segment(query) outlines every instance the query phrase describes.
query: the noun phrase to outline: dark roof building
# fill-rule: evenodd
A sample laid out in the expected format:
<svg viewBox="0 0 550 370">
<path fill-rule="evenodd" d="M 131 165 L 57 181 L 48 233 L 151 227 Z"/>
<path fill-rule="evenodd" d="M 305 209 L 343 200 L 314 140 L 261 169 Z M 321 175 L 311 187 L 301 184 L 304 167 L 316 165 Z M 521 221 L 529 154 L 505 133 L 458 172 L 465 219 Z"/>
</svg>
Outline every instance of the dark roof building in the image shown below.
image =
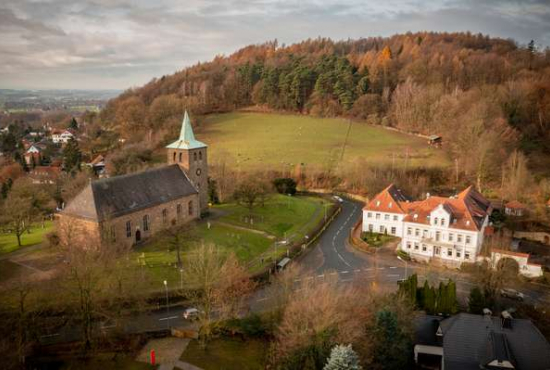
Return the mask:
<svg viewBox="0 0 550 370">
<path fill-rule="evenodd" d="M 92 182 L 61 212 L 65 214 L 96 221 L 102 221 L 115 218 L 193 194 L 198 194 L 198 192 L 182 169 L 177 165 L 170 165 L 137 173 L 113 177 Z"/>
<path fill-rule="evenodd" d="M 462 313 L 445 319 L 433 316 L 423 316 L 417 319 L 415 341 L 415 361 L 420 364 L 427 356 L 431 356 L 431 364 L 439 352 L 440 368 L 447 370 L 504 369 L 533 370 L 550 370 L 550 344 L 530 320 L 520 319 L 514 319 L 505 310 L 500 317 L 493 317 L 489 315 L 477 315 Z"/>
</svg>

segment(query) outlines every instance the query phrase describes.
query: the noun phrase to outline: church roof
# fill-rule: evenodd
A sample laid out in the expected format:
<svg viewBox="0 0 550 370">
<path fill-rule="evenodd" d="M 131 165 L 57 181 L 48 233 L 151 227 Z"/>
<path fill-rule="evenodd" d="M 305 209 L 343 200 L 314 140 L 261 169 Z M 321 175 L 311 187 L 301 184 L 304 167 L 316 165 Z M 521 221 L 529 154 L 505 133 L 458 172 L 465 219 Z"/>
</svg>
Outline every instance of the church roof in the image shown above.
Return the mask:
<svg viewBox="0 0 550 370">
<path fill-rule="evenodd" d="M 198 193 L 197 191 L 181 168 L 176 164 L 131 174 L 113 177 L 92 182 L 66 206 L 62 213 L 69 215 L 97 221 L 102 221 L 118 217 L 168 202 L 175 199 Z"/>
<path fill-rule="evenodd" d="M 166 147 L 166 148 L 171 149 L 195 149 L 200 148 L 207 147 L 207 145 L 195 139 L 195 138 L 188 114 L 186 110 L 183 120 L 179 139 Z"/>
</svg>

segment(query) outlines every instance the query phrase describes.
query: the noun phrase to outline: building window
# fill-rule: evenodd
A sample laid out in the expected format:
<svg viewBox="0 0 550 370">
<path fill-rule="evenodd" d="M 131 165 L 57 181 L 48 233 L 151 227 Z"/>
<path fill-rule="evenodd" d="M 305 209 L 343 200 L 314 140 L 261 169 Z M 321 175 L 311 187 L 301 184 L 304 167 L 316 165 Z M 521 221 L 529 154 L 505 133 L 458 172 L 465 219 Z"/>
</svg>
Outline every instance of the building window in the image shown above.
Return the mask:
<svg viewBox="0 0 550 370">
<path fill-rule="evenodd" d="M 445 224 L 445 219 L 442 218 L 440 222 L 441 226 L 444 226 Z"/>
<path fill-rule="evenodd" d="M 471 259 L 470 258 L 470 253 L 469 252 L 465 252 L 465 257 L 463 257 L 467 260 Z"/>
<path fill-rule="evenodd" d="M 459 258 L 461 257 L 461 252 L 457 251 L 456 253 L 456 257 Z"/>
<path fill-rule="evenodd" d="M 426 252 L 427 250 L 427 246 L 424 244 L 422 244 L 422 251 Z"/>
<path fill-rule="evenodd" d="M 411 249 L 411 242 L 407 242 L 406 245 L 407 245 L 407 249 Z"/>
<path fill-rule="evenodd" d="M 393 221 L 398 221 L 398 216 L 396 215 L 393 216 Z"/>
<path fill-rule="evenodd" d="M 462 242 L 462 236 L 463 235 L 459 234 L 457 236 L 457 242 L 460 243 Z"/>
<path fill-rule="evenodd" d="M 454 237 L 452 233 L 449 233 L 448 239 L 450 240 L 448 241 L 453 241 Z"/>
<path fill-rule="evenodd" d="M 372 218 L 372 213 L 370 212 L 367 213 L 367 218 Z"/>
<path fill-rule="evenodd" d="M 390 219 L 390 215 L 386 214 L 385 214 L 384 218 L 385 220 L 389 220 Z"/>
<path fill-rule="evenodd" d="M 371 224 L 369 224 L 368 227 L 369 232 L 373 232 L 373 225 Z"/>
<path fill-rule="evenodd" d="M 127 221 L 126 224 L 126 235 L 127 237 L 131 237 L 132 236 L 132 232 L 131 221 Z"/>
<path fill-rule="evenodd" d="M 434 225 L 437 225 L 438 223 L 438 219 L 436 216 L 434 219 Z"/>
<path fill-rule="evenodd" d="M 180 163 L 183 162 L 183 157 L 182 153 L 179 153 L 179 161 Z"/>
<path fill-rule="evenodd" d="M 440 239 L 440 232 L 438 231 L 436 231 L 435 238 L 436 241 L 439 241 Z"/>
<path fill-rule="evenodd" d="M 440 254 L 440 247 L 435 247 L 435 254 L 438 255 Z"/>
<path fill-rule="evenodd" d="M 416 228 L 415 231 L 415 236 L 418 236 L 416 237 L 420 236 L 420 229 Z"/>
<path fill-rule="evenodd" d="M 407 230 L 407 235 L 412 235 L 412 228 L 408 227 Z"/>
<path fill-rule="evenodd" d="M 145 231 L 149 231 L 149 215 L 144 215 L 143 218 L 143 230 Z"/>
<path fill-rule="evenodd" d="M 195 152 L 193 156 L 194 158 L 195 163 L 197 160 L 197 153 Z"/>
<path fill-rule="evenodd" d="M 164 225 L 167 221 L 168 214 L 167 209 L 163 209 L 162 212 L 162 219 Z"/>
<path fill-rule="evenodd" d="M 382 225 L 381 224 L 379 228 L 380 232 L 380 233 L 384 233 L 384 226 Z"/>
<path fill-rule="evenodd" d="M 380 219 L 380 214 L 378 213 L 376 213 L 376 217 L 375 217 L 377 220 Z"/>
<path fill-rule="evenodd" d="M 470 236 L 467 235 L 465 238 L 465 240 L 466 244 L 470 244 L 471 240 Z"/>
<path fill-rule="evenodd" d="M 199 160 L 202 160 L 202 153 L 203 152 L 199 151 Z"/>
<path fill-rule="evenodd" d="M 175 164 L 176 160 L 176 152 L 174 152 L 173 155 L 173 161 Z"/>
<path fill-rule="evenodd" d="M 177 209 L 177 218 L 180 218 L 181 216 L 182 211 L 182 207 L 181 204 L 177 204 L 176 211 Z"/>
<path fill-rule="evenodd" d="M 391 234 L 394 235 L 396 234 L 396 227 L 391 227 Z"/>
<path fill-rule="evenodd" d="M 449 248 L 447 250 L 447 255 L 450 257 L 452 257 L 452 250 L 453 249 Z"/>
<path fill-rule="evenodd" d="M 414 249 L 417 250 L 419 249 L 419 247 L 418 243 L 415 242 L 414 245 Z"/>
<path fill-rule="evenodd" d="M 193 202 L 191 201 L 189 201 L 188 206 L 188 210 L 189 216 L 193 216 Z"/>
<path fill-rule="evenodd" d="M 428 235 L 428 230 L 424 229 L 423 232 L 423 236 L 425 239 Z"/>
</svg>

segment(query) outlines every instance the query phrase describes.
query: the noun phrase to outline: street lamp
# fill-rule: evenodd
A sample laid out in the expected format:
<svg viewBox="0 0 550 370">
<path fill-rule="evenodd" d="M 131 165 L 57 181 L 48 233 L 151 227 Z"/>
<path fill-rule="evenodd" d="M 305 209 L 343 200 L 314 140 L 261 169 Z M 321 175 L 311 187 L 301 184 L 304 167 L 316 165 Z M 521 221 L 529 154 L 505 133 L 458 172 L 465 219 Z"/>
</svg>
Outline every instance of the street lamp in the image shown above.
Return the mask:
<svg viewBox="0 0 550 370">
<path fill-rule="evenodd" d="M 183 268 L 180 268 L 180 288 L 183 292 Z"/>
<path fill-rule="evenodd" d="M 165 291 L 166 297 L 166 302 L 167 317 L 166 319 L 167 323 L 167 327 L 168 331 L 170 329 L 169 314 L 169 304 L 168 295 L 167 280 L 164 280 Z"/>
<path fill-rule="evenodd" d="M 405 263 L 405 269 L 406 267 L 405 274 L 405 279 L 409 278 L 408 277 L 408 262 L 399 256 L 397 256 L 398 259 Z"/>
</svg>

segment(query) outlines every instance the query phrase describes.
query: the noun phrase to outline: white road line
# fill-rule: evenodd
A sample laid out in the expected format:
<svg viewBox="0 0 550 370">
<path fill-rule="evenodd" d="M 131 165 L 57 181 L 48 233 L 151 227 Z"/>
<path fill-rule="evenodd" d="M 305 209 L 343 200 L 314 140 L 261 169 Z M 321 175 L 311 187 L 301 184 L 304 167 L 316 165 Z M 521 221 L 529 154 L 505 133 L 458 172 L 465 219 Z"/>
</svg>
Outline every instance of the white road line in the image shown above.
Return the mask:
<svg viewBox="0 0 550 370">
<path fill-rule="evenodd" d="M 168 320 L 179 318 L 176 316 L 170 316 L 172 317 L 160 318 L 159 321 Z"/>
<path fill-rule="evenodd" d="M 392 269 L 396 269 L 398 267 L 394 266 L 392 266 L 388 268 Z"/>
<path fill-rule="evenodd" d="M 346 270 L 347 271 L 341 271 L 342 274 L 346 274 L 350 272 Z"/>
</svg>

